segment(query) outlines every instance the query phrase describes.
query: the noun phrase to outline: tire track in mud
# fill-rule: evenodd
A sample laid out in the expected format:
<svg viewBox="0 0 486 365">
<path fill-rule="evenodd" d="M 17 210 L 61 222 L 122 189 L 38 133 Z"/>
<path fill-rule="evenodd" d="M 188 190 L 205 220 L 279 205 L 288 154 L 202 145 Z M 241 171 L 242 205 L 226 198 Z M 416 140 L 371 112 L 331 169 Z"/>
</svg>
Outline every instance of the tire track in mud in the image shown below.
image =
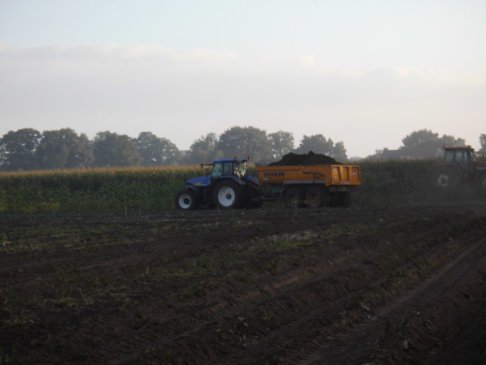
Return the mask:
<svg viewBox="0 0 486 365">
<path fill-rule="evenodd" d="M 435 363 L 442 364 L 447 362 L 440 361 L 441 356 L 437 356 L 453 343 L 463 343 L 481 346 L 483 350 L 482 359 L 455 361 L 456 364 L 486 363 L 486 353 L 484 349 L 484 342 L 470 343 L 460 338 L 455 338 L 456 328 L 460 325 L 468 326 L 473 322 L 484 319 L 472 317 L 468 318 L 469 322 L 464 322 L 464 316 L 479 302 L 485 303 L 486 297 L 485 283 L 486 275 L 486 237 L 479 242 L 436 275 L 398 302 L 393 304 L 391 308 L 385 308 L 384 315 L 393 323 L 401 322 L 401 327 L 397 326 L 391 339 L 387 339 L 379 350 L 388 357 L 393 357 L 404 363 L 410 362 L 411 355 L 421 359 L 425 363 Z M 486 329 L 482 327 L 479 331 L 484 339 L 486 335 Z M 408 345 L 404 348 L 405 341 Z"/>
<path fill-rule="evenodd" d="M 344 301 L 338 301 L 337 305 L 335 306 L 336 308 L 335 313 L 338 313 L 339 308 L 342 308 L 341 304 L 346 301 L 342 300 Z M 327 320 L 329 320 L 329 318 L 332 318 L 332 316 L 327 315 L 328 319 Z M 322 318 L 318 318 L 321 323 L 323 319 Z M 298 331 L 294 330 L 295 333 L 298 333 Z M 228 361 L 228 363 L 231 363 L 233 361 Z M 246 353 L 249 351 L 245 350 L 245 354 Z M 352 302 L 352 300 L 347 300 L 350 302 Z M 305 323 L 309 321 L 302 321 Z M 351 297 L 346 298 L 349 299 L 351 299 Z M 282 336 L 285 337 L 289 337 L 287 336 Z M 355 296 L 354 299 L 355 300 L 356 300 Z M 408 266 L 408 264 L 405 265 Z M 316 312 L 319 313 L 319 311 Z M 235 357 L 238 358 L 238 357 L 239 356 Z M 244 354 L 239 354 L 242 355 Z M 265 346 L 264 344 L 263 346 Z M 292 363 L 291 361 L 290 363 Z"/>
<path fill-rule="evenodd" d="M 151 258 L 154 254 L 167 252 L 167 242 L 142 242 L 141 246 L 149 246 L 147 253 L 142 255 L 137 254 L 140 249 L 138 242 L 134 244 L 109 247 L 103 247 L 102 252 L 107 254 L 100 255 L 100 251 L 93 253 L 87 250 L 73 254 L 72 250 L 56 250 L 41 252 L 47 258 L 47 263 L 43 263 L 42 268 L 31 265 L 31 261 L 27 260 L 19 267 L 23 270 L 12 277 L 2 276 L 7 284 L 0 293 L 9 296 L 9 291 L 15 291 L 15 295 L 20 297 L 24 295 L 31 297 L 36 293 L 41 297 L 47 291 L 52 291 L 52 287 L 59 284 L 54 269 L 67 268 L 73 264 L 78 279 L 83 279 L 76 284 L 79 289 L 83 288 L 83 281 L 89 283 L 96 278 L 99 268 L 97 262 L 101 263 L 106 270 L 107 277 L 120 274 L 117 280 L 125 280 L 134 274 L 139 274 L 136 270 L 151 263 Z M 232 242 L 221 242 L 218 238 L 225 234 L 226 226 L 220 225 L 215 233 L 200 237 L 195 242 L 192 236 L 184 232 L 179 236 L 171 234 L 167 235 L 174 241 L 174 246 L 184 246 L 184 242 L 188 243 L 187 250 L 177 247 L 177 257 L 170 251 L 171 264 L 177 265 L 178 260 L 186 260 L 211 250 L 218 249 L 218 245 L 228 245 Z M 272 233 L 282 231 L 291 231 L 302 228 L 302 224 L 299 219 L 290 224 L 281 224 L 279 216 L 271 217 L 266 221 L 276 221 L 280 224 L 271 225 L 267 231 Z M 255 231 L 249 231 L 238 235 L 237 241 L 244 236 L 255 237 Z M 11 259 L 19 259 L 18 255 L 8 255 L 2 256 L 2 261 L 7 262 Z M 95 307 L 85 312 L 99 315 L 99 308 Z M 51 335 L 55 335 L 58 327 L 50 327 Z M 120 259 L 115 266 L 106 261 L 112 260 L 116 261 Z M 85 269 L 85 273 L 80 276 L 80 269 Z M 66 258 L 58 258 L 62 254 L 66 254 Z M 122 267 L 122 271 L 118 272 L 116 267 Z M 24 268 L 33 268 L 30 272 Z M 153 295 L 147 299 L 153 301 Z M 106 310 L 112 311 L 109 305 Z M 301 220 L 308 220 L 305 216 Z M 325 221 L 331 221 L 327 217 Z M 332 222 L 336 219 L 331 217 Z M 61 312 L 55 315 L 60 316 Z M 136 261 L 136 266 L 132 263 Z"/>
<path fill-rule="evenodd" d="M 65 260 L 56 262 L 62 266 L 74 265 L 81 289 L 97 276 L 124 281 L 136 291 L 138 283 L 131 279 L 146 267 L 159 265 L 158 256 L 166 256 L 168 262 L 163 266 L 175 271 L 200 257 L 222 252 L 236 246 L 257 246 L 273 235 L 321 230 L 344 221 L 354 224 L 372 223 L 382 228 L 374 235 L 364 234 L 365 240 L 340 236 L 327 250 L 321 251 L 322 263 L 310 258 L 317 253 L 313 250 L 322 238 L 316 236 L 311 239 L 313 244 L 287 254 L 278 254 L 277 262 L 284 265 L 271 271 L 261 270 L 258 260 L 269 258 L 255 256 L 255 261 L 244 267 L 253 280 L 248 283 L 203 276 L 197 279 L 206 286 L 203 298 L 189 299 L 168 298 L 157 285 L 148 286 L 132 307 L 125 308 L 114 302 L 85 308 L 75 319 L 79 324 L 64 334 L 78 343 L 77 351 L 85 353 L 91 360 L 118 363 L 143 361 L 150 363 L 185 361 L 189 363 L 262 363 L 306 360 L 321 354 L 322 344 L 328 345 L 323 327 L 335 338 L 345 334 L 348 329 L 376 314 L 361 307 L 362 300 L 374 285 L 379 299 L 372 308 L 382 308 L 390 302 L 391 294 L 385 292 L 387 280 L 401 270 L 403 275 L 416 269 L 415 263 L 439 255 L 441 243 L 433 238 L 446 234 L 464 241 L 475 227 L 467 225 L 472 221 L 466 212 L 444 212 L 438 208 L 421 211 L 410 209 L 345 210 L 271 213 L 251 214 L 214 214 L 225 222 L 211 225 L 210 213 L 202 226 L 196 215 L 190 216 L 185 223 L 193 221 L 196 228 L 187 233 L 182 226 L 161 233 L 158 240 L 145 233 L 147 226 L 139 228 L 140 236 L 133 242 L 103 246 L 96 252 L 82 251 L 77 258 L 70 250 L 58 250 L 53 258 L 47 250 L 43 258 Z M 16 285 L 20 286 L 18 293 L 32 289 L 42 296 L 52 282 L 49 272 L 55 261 L 41 269 L 35 267 L 8 278 L 8 290 L 14 290 Z M 393 265 L 379 262 L 388 258 L 396 260 L 389 245 L 400 240 L 404 241 L 400 246 L 411 251 Z M 352 315 L 351 324 L 335 322 L 344 308 Z M 465 242 L 447 241 L 445 247 L 456 247 L 452 254 L 469 245 Z M 47 283 L 21 283 L 27 277 L 40 277 Z M 237 271 L 240 267 L 230 268 L 234 260 L 228 255 L 229 265 L 221 275 Z M 48 362 L 56 356 L 44 351 L 40 358 Z M 67 353 L 58 355 L 64 361 L 78 362 Z M 165 218 L 156 217 L 147 225 L 151 228 Z M 27 350 L 23 359 L 33 359 L 36 353 Z M 0 258 L 15 267 L 14 262 L 6 255 Z M 209 230 L 193 237 L 201 226 Z M 55 339 L 58 329 L 50 327 L 50 333 Z M 302 259 L 294 265 L 290 259 L 294 256 Z M 451 258 L 445 255 L 440 262 L 451 262 Z M 51 320 L 58 320 L 63 313 L 56 313 Z M 174 282 L 176 289 L 186 282 Z M 93 342 L 92 338 L 101 338 L 99 343 Z M 143 322 L 134 328 L 135 321 Z M 380 256 L 375 252 L 384 249 Z"/>
<path fill-rule="evenodd" d="M 322 307 L 314 310 L 308 314 L 299 318 L 299 320 L 286 326 L 258 344 L 260 348 L 255 350 L 256 355 L 266 347 L 273 348 L 280 342 L 284 342 L 289 349 L 284 351 L 284 355 L 277 356 L 279 363 L 287 363 L 291 364 L 296 363 L 303 358 L 318 351 L 321 347 L 320 343 L 326 343 L 328 337 L 333 338 L 341 331 L 345 330 L 348 325 L 341 324 L 339 318 L 343 311 L 350 311 L 353 324 L 358 321 L 368 318 L 372 314 L 360 307 L 363 305 L 366 308 L 362 301 L 372 292 L 372 288 L 386 286 L 390 278 L 386 277 L 364 285 L 356 291 L 352 291 L 336 300 L 326 304 Z M 411 262 L 407 262 L 398 268 L 397 272 L 405 272 L 411 266 Z M 290 341 L 285 339 L 291 338 L 292 333 L 299 334 L 298 338 L 303 338 L 304 342 L 298 340 Z M 438 249 L 432 248 L 425 254 L 421 258 L 434 254 Z M 318 323 L 318 326 L 308 325 L 313 323 Z M 297 350 L 288 352 L 293 348 Z M 336 364 L 341 362 L 335 361 Z"/>
<path fill-rule="evenodd" d="M 381 363 L 380 359 L 369 358 L 373 352 L 385 353 L 392 350 L 400 354 L 386 359 L 385 363 L 407 363 L 406 359 L 400 359 L 399 355 L 408 357 L 406 351 L 416 339 L 411 336 L 393 345 L 397 347 L 390 349 L 378 349 L 377 345 L 382 337 L 386 337 L 390 327 L 400 328 L 409 317 L 420 316 L 422 311 L 429 311 L 439 305 L 445 305 L 441 301 L 441 297 L 454 295 L 454 288 L 460 280 L 464 280 L 465 276 L 471 272 L 476 273 L 479 269 L 479 262 L 485 258 L 486 250 L 486 239 L 483 239 L 467 249 L 445 265 L 427 280 L 418 286 L 413 288 L 383 307 L 374 309 L 371 317 L 365 318 L 355 327 L 350 328 L 348 332 L 340 334 L 331 341 L 313 340 L 312 350 L 307 352 L 305 357 L 299 359 L 291 358 L 283 363 L 306 365 L 317 364 L 361 364 L 365 363 L 376 364 Z M 349 346 L 349 344 L 360 344 L 357 346 Z M 427 326 L 434 326 L 429 321 Z M 486 269 L 483 263 L 482 269 Z M 460 287 L 457 292 L 461 293 Z M 427 359 L 422 359 L 423 363 Z"/>
<path fill-rule="evenodd" d="M 293 304 L 289 298 L 308 296 L 316 290 L 321 282 L 328 280 L 335 281 L 335 276 L 341 276 L 346 279 L 345 273 L 339 274 L 335 271 L 333 275 L 315 276 L 308 282 L 304 281 L 299 283 L 297 288 L 289 292 L 289 288 L 284 288 L 283 293 L 266 293 L 260 289 L 261 295 L 256 296 L 249 301 L 243 295 L 244 301 L 233 298 L 233 306 L 228 310 L 224 310 L 215 317 L 209 318 L 208 322 L 200 322 L 200 316 L 194 320 L 192 325 L 187 324 L 185 325 L 191 329 L 176 336 L 178 338 L 184 338 L 191 342 L 193 338 L 198 338 L 199 345 L 204 347 L 201 342 L 218 342 L 217 335 L 213 339 L 208 333 L 214 332 L 214 323 L 224 322 L 230 322 L 235 319 L 244 318 L 246 322 L 245 326 L 253 326 L 258 327 L 259 323 L 251 323 L 251 318 L 243 317 L 245 313 L 251 317 L 252 312 L 262 312 L 261 307 L 267 305 L 268 309 L 267 313 L 283 318 L 289 317 L 289 306 L 291 306 L 291 311 L 301 311 L 293 316 L 298 318 L 300 313 L 316 307 L 318 302 L 326 305 L 327 300 L 318 297 L 314 298 L 306 298 L 310 305 L 297 301 Z M 351 277 L 350 282 L 341 283 L 341 285 L 348 286 L 354 282 L 356 287 L 349 287 L 345 290 L 358 290 L 358 293 L 354 293 L 338 301 L 334 306 L 336 314 L 342 308 L 343 303 L 352 302 L 363 290 L 358 280 L 357 276 L 361 276 L 366 277 L 366 269 Z M 165 349 L 156 352 L 170 352 L 170 347 L 164 347 L 162 343 L 170 344 L 173 339 L 170 338 L 164 341 L 159 341 L 158 346 L 162 346 Z M 187 342 L 185 345 L 176 339 L 177 346 L 186 347 L 189 352 L 191 348 Z M 337 297 L 340 293 L 332 294 L 333 288 L 331 283 L 331 292 L 328 293 L 328 297 Z M 222 342 L 235 344 L 236 340 L 227 338 Z M 171 328 L 183 328 L 184 326 L 178 325 L 168 327 Z M 266 331 L 256 330 L 263 336 Z M 355 269 L 351 266 L 347 270 L 351 272 Z M 384 280 L 379 280 L 375 284 L 376 286 Z M 434 252 L 437 250 L 432 248 L 430 252 Z M 407 262 L 403 267 L 411 265 Z M 258 313 L 252 317 L 259 317 Z M 159 336 L 167 335 L 167 332 Z M 226 327 L 232 326 L 228 323 Z M 232 363 L 234 359 L 227 362 Z M 265 341 L 264 337 L 260 342 Z M 249 351 L 245 349 L 245 354 Z M 222 361 L 221 357 L 217 361 Z M 282 324 L 285 324 L 286 318 Z M 282 325 L 278 324 L 277 328 Z M 329 320 L 332 316 L 328 316 Z"/>
<path fill-rule="evenodd" d="M 198 227 L 206 225 L 205 221 L 214 223 L 214 218 L 227 218 L 224 222 L 215 224 L 217 229 L 213 232 L 198 232 L 197 236 L 192 233 L 187 233 L 187 229 L 178 223 L 176 229 L 165 232 L 162 227 L 161 237 L 137 240 L 133 239 L 121 244 L 116 240 L 111 239 L 99 246 L 92 247 L 89 243 L 78 247 L 68 247 L 37 251 L 10 255 L 10 257 L 4 258 L 0 274 L 3 282 L 12 282 L 16 285 L 29 282 L 28 276 L 37 276 L 32 280 L 37 280 L 39 275 L 49 275 L 55 267 L 75 268 L 88 273 L 92 268 L 102 271 L 105 267 L 110 273 L 117 265 L 124 268 L 131 263 L 137 261 L 146 264 L 145 259 L 157 254 L 162 254 L 170 259 L 171 263 L 197 256 L 220 245 L 230 244 L 236 240 L 247 239 L 253 237 L 259 232 L 290 232 L 302 229 L 302 225 L 311 219 L 308 216 L 322 218 L 328 225 L 337 222 L 338 218 L 328 212 L 316 211 L 309 215 L 303 215 L 289 214 L 286 210 L 271 211 L 270 215 L 256 224 L 252 224 L 252 230 L 246 230 L 245 226 L 237 228 L 237 238 L 230 238 L 221 242 L 220 238 L 222 231 L 231 229 L 234 222 L 228 219 L 228 214 L 223 215 L 221 212 L 215 211 L 205 218 L 192 214 L 183 218 L 188 220 L 192 226 L 192 230 L 197 230 Z M 160 221 L 164 222 L 168 220 L 176 222 L 180 217 L 181 213 L 162 218 L 152 218 L 147 229 L 160 229 Z M 88 234 L 88 240 L 96 243 L 96 237 L 101 236 L 105 237 L 116 230 L 109 232 Z M 245 219 L 248 213 L 236 214 L 230 211 L 229 218 Z M 293 221 L 282 225 L 282 218 L 291 216 Z M 105 221 L 90 222 L 91 225 L 103 225 Z M 9 287 L 1 282 L 0 287 Z M 51 236 L 47 236 L 42 239 L 49 240 Z M 60 220 L 62 221 L 71 219 L 67 217 Z M 138 220 L 134 223 L 130 219 L 129 224 L 135 224 Z M 141 236 L 147 232 L 140 231 Z M 141 223 L 147 223 L 145 218 Z M 138 270 L 142 265 L 133 270 Z M 111 218 L 106 222 L 112 222 Z M 120 222 L 125 223 L 121 218 Z"/>
</svg>

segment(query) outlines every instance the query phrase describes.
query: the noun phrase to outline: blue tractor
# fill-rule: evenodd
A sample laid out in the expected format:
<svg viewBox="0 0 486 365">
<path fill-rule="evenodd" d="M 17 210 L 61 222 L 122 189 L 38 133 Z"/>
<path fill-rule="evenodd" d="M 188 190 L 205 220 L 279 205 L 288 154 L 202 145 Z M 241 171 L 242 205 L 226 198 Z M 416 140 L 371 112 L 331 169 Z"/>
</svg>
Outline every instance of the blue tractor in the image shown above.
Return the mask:
<svg viewBox="0 0 486 365">
<path fill-rule="evenodd" d="M 178 209 L 183 210 L 191 210 L 205 208 L 218 208 L 223 209 L 246 208 L 257 208 L 261 206 L 263 202 L 260 186 L 258 181 L 255 177 L 247 175 L 247 160 L 229 159 L 219 159 L 206 166 L 211 166 L 211 174 L 190 179 L 185 182 L 185 188 L 176 195 L 175 204 Z"/>
</svg>

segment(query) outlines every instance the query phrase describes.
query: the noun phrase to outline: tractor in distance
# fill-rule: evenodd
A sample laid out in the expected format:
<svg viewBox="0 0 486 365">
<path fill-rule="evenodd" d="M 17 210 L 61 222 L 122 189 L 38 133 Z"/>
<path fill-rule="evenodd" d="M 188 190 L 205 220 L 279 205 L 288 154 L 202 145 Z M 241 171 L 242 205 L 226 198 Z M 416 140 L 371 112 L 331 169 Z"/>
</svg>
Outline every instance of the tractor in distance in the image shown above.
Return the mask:
<svg viewBox="0 0 486 365">
<path fill-rule="evenodd" d="M 191 210 L 201 208 L 212 208 L 231 209 L 240 207 L 251 208 L 257 208 L 261 206 L 263 201 L 260 192 L 259 184 L 255 177 L 247 175 L 247 160 L 229 159 L 219 159 L 210 164 L 201 164 L 201 168 L 205 166 L 211 166 L 211 174 L 190 179 L 185 182 L 185 188 L 176 195 L 175 203 L 177 208 L 183 210 Z"/>
<path fill-rule="evenodd" d="M 445 190 L 453 190 L 461 187 L 467 184 L 479 187 L 484 192 L 486 192 L 486 162 L 482 162 L 478 161 L 473 148 L 469 146 L 457 147 L 444 147 L 444 160 L 441 165 L 437 177 L 437 185 Z"/>
<path fill-rule="evenodd" d="M 211 164 L 205 164 L 212 167 L 210 175 L 193 178 L 186 181 L 184 189 L 177 194 L 175 200 L 176 209 L 189 210 L 201 208 L 218 208 L 222 209 L 245 208 L 259 208 L 265 200 L 273 200 L 281 198 L 287 208 L 307 207 L 316 208 L 328 206 L 346 206 L 350 204 L 350 192 L 359 186 L 361 182 L 360 166 L 341 164 L 323 155 L 319 156 L 310 152 L 308 155 L 287 154 L 279 163 L 256 167 L 257 177 L 247 175 L 247 160 L 229 159 L 216 160 Z"/>
</svg>

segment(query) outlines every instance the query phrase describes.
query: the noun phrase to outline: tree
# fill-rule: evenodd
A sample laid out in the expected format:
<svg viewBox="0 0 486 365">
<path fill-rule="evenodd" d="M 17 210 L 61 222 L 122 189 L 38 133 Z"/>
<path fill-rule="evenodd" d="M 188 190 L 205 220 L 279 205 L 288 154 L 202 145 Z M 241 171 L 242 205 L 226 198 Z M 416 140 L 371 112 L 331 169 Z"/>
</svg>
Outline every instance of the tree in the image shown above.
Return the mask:
<svg viewBox="0 0 486 365">
<path fill-rule="evenodd" d="M 58 130 L 46 131 L 42 134 L 42 138 L 36 152 L 36 157 L 39 168 L 48 169 L 71 168 L 87 167 L 91 165 L 93 161 L 93 154 L 90 143 L 86 135 L 82 134 L 78 136 L 76 132 L 71 129 L 67 128 Z"/>
<path fill-rule="evenodd" d="M 217 146 L 217 150 L 220 150 L 225 157 L 232 157 L 245 158 L 249 157 L 254 161 L 259 162 L 271 160 L 272 152 L 271 143 L 265 131 L 254 127 L 232 127 L 224 132 L 220 137 Z"/>
<path fill-rule="evenodd" d="M 137 150 L 144 166 L 155 166 L 172 164 L 176 163 L 180 153 L 176 145 L 166 138 L 160 138 L 150 132 L 141 132 L 136 141 Z"/>
<path fill-rule="evenodd" d="M 34 129 L 27 128 L 14 131 L 10 131 L 1 138 L 0 145 L 0 168 L 5 171 L 22 170 L 31 170 L 37 168 L 37 166 L 35 154 L 41 138 L 41 133 Z"/>
<path fill-rule="evenodd" d="M 198 163 L 211 162 L 216 156 L 216 148 L 218 143 L 218 139 L 214 133 L 210 133 L 205 136 L 202 136 L 198 139 L 193 142 L 190 147 L 187 158 L 187 162 L 192 163 Z"/>
<path fill-rule="evenodd" d="M 444 135 L 441 138 L 438 134 L 426 129 L 421 130 L 415 131 L 408 135 L 402 139 L 403 146 L 399 149 L 401 158 L 433 158 L 439 155 L 444 145 L 449 146 L 465 146 L 465 140 L 461 138 L 456 138 L 452 136 Z"/>
<path fill-rule="evenodd" d="M 415 131 L 406 136 L 402 140 L 403 147 L 408 148 L 414 148 L 422 144 L 427 143 L 431 141 L 439 141 L 439 136 L 438 134 L 426 129 L 421 130 Z"/>
<path fill-rule="evenodd" d="M 309 136 L 304 135 L 299 146 L 295 152 L 305 154 L 311 151 L 315 153 L 324 154 L 332 157 L 338 160 L 343 161 L 347 159 L 346 150 L 343 142 L 337 142 L 335 145 L 331 138 L 328 139 L 321 134 L 317 134 Z"/>
<path fill-rule="evenodd" d="M 452 136 L 447 135 L 443 135 L 440 139 L 441 144 L 442 148 L 444 146 L 465 146 L 466 142 L 465 143 L 465 139 L 461 138 L 457 138 Z"/>
<path fill-rule="evenodd" d="M 332 157 L 339 161 L 346 161 L 347 159 L 346 149 L 343 142 L 340 141 L 340 142 L 335 143 L 333 150 Z"/>
<path fill-rule="evenodd" d="M 292 133 L 281 131 L 277 131 L 279 132 L 272 133 L 268 135 L 271 143 L 272 153 L 272 157 L 274 160 L 278 160 L 282 158 L 286 154 L 290 153 L 294 148 L 294 137 Z"/>
<path fill-rule="evenodd" d="M 321 134 L 318 134 L 309 136 L 304 135 L 301 141 L 299 146 L 296 150 L 297 153 L 305 154 L 311 151 L 315 153 L 324 154 L 331 156 L 333 151 L 334 144 L 331 139 L 327 139 Z"/>
<path fill-rule="evenodd" d="M 141 158 L 136 147 L 136 140 L 135 142 L 126 135 L 120 135 L 106 131 L 104 132 L 99 132 L 95 137 L 93 143 L 93 151 L 95 159 L 95 165 L 100 167 L 119 166 L 136 166 L 140 164 Z"/>
</svg>

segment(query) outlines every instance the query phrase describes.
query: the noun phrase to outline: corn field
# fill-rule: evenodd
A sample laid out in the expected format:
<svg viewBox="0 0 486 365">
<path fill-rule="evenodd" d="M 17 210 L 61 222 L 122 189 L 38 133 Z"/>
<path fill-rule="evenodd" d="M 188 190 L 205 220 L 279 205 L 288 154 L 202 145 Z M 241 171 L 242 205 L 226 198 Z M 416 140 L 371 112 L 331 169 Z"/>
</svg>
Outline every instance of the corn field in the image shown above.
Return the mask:
<svg viewBox="0 0 486 365">
<path fill-rule="evenodd" d="M 181 189 L 186 179 L 204 174 L 199 166 L 181 166 L 177 167 L 141 168 L 116 168 L 39 171 L 0 174 L 0 212 L 56 212 L 60 211 L 85 212 L 117 212 L 126 214 L 132 212 L 151 212 L 174 208 L 174 197 L 177 191 Z M 437 161 L 407 161 L 367 162 L 360 163 L 362 172 L 362 185 L 354 195 L 354 203 L 359 206 L 391 204 L 416 203 L 438 200 L 438 192 L 434 185 Z"/>
<path fill-rule="evenodd" d="M 193 166 L 185 167 L 161 168 L 85 169 L 50 171 L 41 171 L 0 174 L 0 211 L 15 212 L 28 212 L 81 211 L 106 212 L 115 211 L 119 212 L 133 210 L 153 211 L 172 208 L 174 194 L 182 185 L 184 180 L 201 173 L 200 168 Z"/>
</svg>

